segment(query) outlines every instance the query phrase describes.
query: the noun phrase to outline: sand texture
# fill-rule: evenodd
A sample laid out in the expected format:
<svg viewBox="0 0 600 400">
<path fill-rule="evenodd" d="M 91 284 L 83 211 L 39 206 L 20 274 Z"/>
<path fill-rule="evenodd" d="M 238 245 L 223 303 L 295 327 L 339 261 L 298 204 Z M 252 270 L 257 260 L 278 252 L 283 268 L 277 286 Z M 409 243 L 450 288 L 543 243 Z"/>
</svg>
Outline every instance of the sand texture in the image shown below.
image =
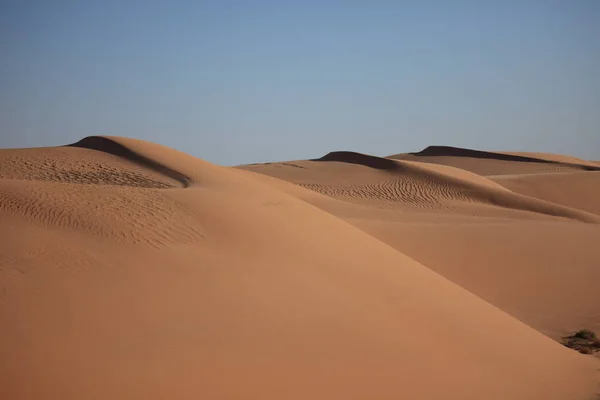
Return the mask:
<svg viewBox="0 0 600 400">
<path fill-rule="evenodd" d="M 0 150 L 0 399 L 493 399 L 591 399 L 600 394 L 600 359 L 563 347 L 556 339 L 582 327 L 600 331 L 600 164 L 567 156 L 537 153 L 496 153 L 446 147 L 430 147 L 421 152 L 381 158 L 353 152 L 332 152 L 319 159 L 228 167 L 218 166 L 158 144 L 118 137 L 89 137 L 69 146 Z"/>
</svg>

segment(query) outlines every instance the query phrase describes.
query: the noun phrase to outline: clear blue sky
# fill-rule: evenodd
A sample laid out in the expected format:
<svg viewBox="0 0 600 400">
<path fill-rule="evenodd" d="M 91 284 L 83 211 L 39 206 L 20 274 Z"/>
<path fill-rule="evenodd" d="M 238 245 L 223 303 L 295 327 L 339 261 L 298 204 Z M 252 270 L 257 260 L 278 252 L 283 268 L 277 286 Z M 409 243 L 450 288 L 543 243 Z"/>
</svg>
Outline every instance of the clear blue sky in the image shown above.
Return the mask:
<svg viewBox="0 0 600 400">
<path fill-rule="evenodd" d="M 0 0 L 0 147 L 25 147 L 68 144 L 88 135 L 104 134 L 134 137 L 157 142 L 222 165 L 318 157 L 333 150 L 351 150 L 377 155 L 419 150 L 432 143 L 490 150 L 542 151 L 564 153 L 590 159 L 600 159 L 600 0 L 434 1 L 249 1 L 184 1 Z"/>
</svg>

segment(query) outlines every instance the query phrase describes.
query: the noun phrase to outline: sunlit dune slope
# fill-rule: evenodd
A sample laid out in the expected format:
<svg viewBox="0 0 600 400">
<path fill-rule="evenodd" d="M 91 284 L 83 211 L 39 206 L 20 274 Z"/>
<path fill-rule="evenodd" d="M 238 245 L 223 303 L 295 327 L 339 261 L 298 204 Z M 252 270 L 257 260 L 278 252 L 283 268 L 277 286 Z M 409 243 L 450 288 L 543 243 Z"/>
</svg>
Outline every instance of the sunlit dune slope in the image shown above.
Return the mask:
<svg viewBox="0 0 600 400">
<path fill-rule="evenodd" d="M 299 185 L 329 196 L 349 202 L 383 209 L 398 208 L 417 211 L 422 210 L 433 212 L 464 212 L 464 205 L 471 206 L 467 212 L 477 209 L 480 214 L 488 214 L 492 216 L 522 214 L 535 218 L 541 216 L 569 218 L 587 222 L 600 222 L 600 217 L 590 213 L 512 192 L 492 180 L 461 169 L 446 166 L 387 159 L 350 152 L 335 152 L 317 160 L 251 165 L 239 167 L 247 170 L 273 176 Z"/>
<path fill-rule="evenodd" d="M 600 198 L 598 197 L 600 190 L 600 172 L 596 171 L 587 171 L 585 172 L 576 172 L 541 174 L 531 175 L 507 175 L 494 177 L 492 180 L 514 192 L 549 201 L 569 207 L 578 209 L 600 215 Z"/>
<path fill-rule="evenodd" d="M 0 246 L 0 397 L 36 399 L 176 398 L 249 399 L 313 398 L 384 399 L 411 398 L 502 399 L 588 399 L 597 388 L 598 366 L 593 359 L 571 351 L 352 225 L 282 190 L 279 181 L 231 168 L 222 168 L 159 145 L 130 139 L 92 137 L 68 147 L 1 151 L 0 156 L 0 219 L 2 223 Z"/>
<path fill-rule="evenodd" d="M 549 153 L 529 152 L 503 152 L 500 154 L 506 154 L 527 157 L 565 164 L 578 165 L 585 167 L 585 166 L 592 167 L 597 167 L 597 164 L 595 162 L 586 160 L 579 158 L 566 155 Z"/>
<path fill-rule="evenodd" d="M 505 175 L 489 178 L 445 165 L 389 160 L 353 153 L 333 153 L 319 160 L 264 164 L 239 167 L 278 179 L 268 178 L 271 185 L 278 183 L 283 190 L 347 221 L 469 290 L 540 331 L 556 339 L 574 330 L 587 327 L 600 330 L 600 295 L 596 283 L 600 278 L 600 246 L 595 245 L 600 239 L 596 201 L 599 195 L 598 171 L 527 175 Z M 522 161 L 515 161 L 519 166 L 508 165 L 507 169 L 513 171 L 521 167 Z"/>
</svg>

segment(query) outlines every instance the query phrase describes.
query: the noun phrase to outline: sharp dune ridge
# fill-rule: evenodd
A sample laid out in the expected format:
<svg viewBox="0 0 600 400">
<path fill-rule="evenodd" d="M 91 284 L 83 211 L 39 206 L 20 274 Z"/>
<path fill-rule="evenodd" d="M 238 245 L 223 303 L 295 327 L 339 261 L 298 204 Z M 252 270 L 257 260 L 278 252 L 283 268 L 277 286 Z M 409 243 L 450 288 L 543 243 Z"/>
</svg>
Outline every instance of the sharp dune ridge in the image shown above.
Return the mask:
<svg viewBox="0 0 600 400">
<path fill-rule="evenodd" d="M 377 157 L 355 152 L 343 151 L 331 152 L 320 158 L 311 161 L 329 161 L 351 163 L 366 166 L 372 168 L 384 170 L 396 170 L 401 168 L 400 164 L 389 159 Z"/>
<path fill-rule="evenodd" d="M 107 137 L 95 136 L 90 136 L 68 146 L 94 150 L 117 156 L 135 164 L 137 164 L 152 171 L 157 172 L 179 182 L 184 187 L 189 187 L 190 177 L 186 176 L 181 172 L 172 169 L 127 147 L 118 141 Z"/>
<path fill-rule="evenodd" d="M 512 192 L 493 181 L 477 175 L 450 167 L 438 166 L 432 167 L 425 164 L 377 157 L 354 152 L 332 152 L 319 159 L 310 160 L 317 163 L 330 162 L 347 163 L 384 171 L 387 174 L 372 175 L 365 184 L 355 183 L 338 185 L 334 177 L 332 185 L 313 183 L 309 183 L 299 180 L 294 181 L 303 186 L 325 194 L 352 202 L 374 201 L 380 205 L 377 201 L 399 204 L 401 206 L 416 206 L 434 208 L 441 208 L 453 202 L 487 204 L 495 206 L 558 217 L 571 218 L 585 222 L 600 223 L 600 216 L 540 199 Z M 296 176 L 308 175 L 309 166 L 295 173 Z M 261 171 L 264 167 L 254 165 L 246 168 L 250 170 Z M 318 179 L 323 180 L 325 175 L 321 173 Z M 278 168 L 276 164 L 270 168 Z"/>
<path fill-rule="evenodd" d="M 415 153 L 401 153 L 386 157 L 397 160 L 416 161 L 417 162 L 452 166 L 484 176 L 491 176 L 513 174 L 521 175 L 528 174 L 586 171 L 598 171 L 599 164 L 569 156 L 543 153 L 493 152 L 457 148 L 446 146 L 430 146 L 422 151 Z"/>
<path fill-rule="evenodd" d="M 600 392 L 600 362 L 594 356 L 584 356 L 557 343 L 559 336 L 584 327 L 600 330 L 599 267 L 600 214 L 590 199 L 598 194 L 600 176 L 584 164 L 557 163 L 569 173 L 543 173 L 538 166 L 557 162 L 520 160 L 534 157 L 507 154 L 485 158 L 467 156 L 473 150 L 428 151 L 426 163 L 415 157 L 391 159 L 350 152 L 333 152 L 320 159 L 228 167 L 218 166 L 158 144 L 120 137 L 88 137 L 74 144 L 60 147 L 0 150 L 0 327 L 0 397 L 8 399 L 78 398 L 360 399 L 435 398 L 472 399 L 588 399 Z M 477 174 L 481 167 L 495 174 Z"/>
<path fill-rule="evenodd" d="M 598 170 L 598 167 L 587 161 L 577 159 L 573 157 L 555 156 L 539 153 L 520 153 L 492 152 L 444 146 L 430 146 L 421 151 L 407 154 L 416 156 L 433 157 L 447 156 L 448 157 L 461 157 L 498 160 L 520 162 L 558 164 L 578 168 L 585 170 L 594 171 Z M 402 154 L 397 154 L 386 157 L 393 159 L 402 156 Z"/>
</svg>

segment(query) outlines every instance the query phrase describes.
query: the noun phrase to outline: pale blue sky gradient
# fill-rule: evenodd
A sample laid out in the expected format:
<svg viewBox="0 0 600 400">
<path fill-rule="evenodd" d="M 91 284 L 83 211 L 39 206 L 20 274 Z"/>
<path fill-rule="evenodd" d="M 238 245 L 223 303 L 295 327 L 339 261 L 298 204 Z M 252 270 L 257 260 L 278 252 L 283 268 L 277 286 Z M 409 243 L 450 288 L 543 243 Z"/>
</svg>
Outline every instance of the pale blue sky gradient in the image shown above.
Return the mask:
<svg viewBox="0 0 600 400">
<path fill-rule="evenodd" d="M 134 137 L 157 142 L 223 165 L 318 157 L 335 150 L 350 150 L 379 155 L 419 150 L 431 144 L 459 146 L 487 150 L 542 151 L 563 153 L 590 159 L 600 159 L 600 0 L 479 1 L 226 1 L 64 1 L 0 1 L 0 147 L 24 147 L 68 144 L 90 135 L 104 134 Z"/>
</svg>

